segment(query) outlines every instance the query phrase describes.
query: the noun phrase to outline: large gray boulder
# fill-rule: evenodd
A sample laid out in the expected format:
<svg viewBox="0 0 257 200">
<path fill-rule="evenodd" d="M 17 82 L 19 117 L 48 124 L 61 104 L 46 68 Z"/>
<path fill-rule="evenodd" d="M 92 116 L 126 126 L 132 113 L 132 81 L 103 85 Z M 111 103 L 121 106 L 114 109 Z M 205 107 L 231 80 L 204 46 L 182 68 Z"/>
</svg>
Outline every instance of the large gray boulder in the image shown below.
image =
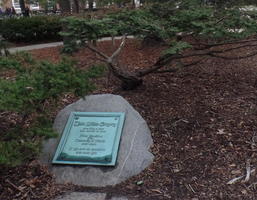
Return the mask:
<svg viewBox="0 0 257 200">
<path fill-rule="evenodd" d="M 126 117 L 121 138 L 119 151 L 116 166 L 112 167 L 85 166 L 65 165 L 52 165 L 51 161 L 54 155 L 60 137 L 48 140 L 43 146 L 43 151 L 40 157 L 40 161 L 44 164 L 47 164 L 55 176 L 58 183 L 63 183 L 70 182 L 77 185 L 90 186 L 104 186 L 117 184 L 133 176 L 138 174 L 150 164 L 152 163 L 154 156 L 149 151 L 149 149 L 152 144 L 152 140 L 150 131 L 144 119 L 140 115 L 125 99 L 120 96 L 109 94 L 105 94 L 101 95 L 94 95 L 86 96 L 85 100 L 82 99 L 68 106 L 59 112 L 54 123 L 54 129 L 61 135 L 71 111 L 84 112 L 125 112 Z"/>
</svg>

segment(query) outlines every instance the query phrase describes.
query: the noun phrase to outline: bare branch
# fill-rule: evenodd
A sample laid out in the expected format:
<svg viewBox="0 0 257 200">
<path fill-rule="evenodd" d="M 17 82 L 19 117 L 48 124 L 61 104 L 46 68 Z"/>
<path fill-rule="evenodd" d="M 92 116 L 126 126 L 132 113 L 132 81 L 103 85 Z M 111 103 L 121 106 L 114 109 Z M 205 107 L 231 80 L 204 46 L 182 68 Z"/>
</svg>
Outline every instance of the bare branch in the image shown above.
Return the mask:
<svg viewBox="0 0 257 200">
<path fill-rule="evenodd" d="M 164 68 L 168 63 L 174 64 L 173 62 L 177 60 L 183 59 L 196 57 L 197 61 L 182 65 L 183 68 L 199 64 L 201 62 L 207 57 L 213 57 L 225 59 L 230 60 L 234 60 L 243 59 L 257 55 L 257 51 L 250 54 L 236 57 L 232 57 L 226 56 L 224 54 L 231 51 L 249 47 L 257 47 L 257 44 L 252 42 L 257 42 L 257 39 L 246 40 L 240 41 L 230 41 L 225 43 L 207 44 L 199 44 L 205 46 L 202 48 L 198 48 L 198 50 L 189 52 L 184 52 L 183 54 L 165 55 L 161 56 L 156 62 L 156 63 L 148 68 L 132 73 L 123 70 L 118 63 L 114 62 L 124 47 L 126 40 L 126 36 L 124 35 L 121 42 L 119 46 L 115 51 L 110 57 L 99 50 L 95 47 L 90 44 L 91 43 L 86 43 L 86 47 L 97 54 L 101 58 L 97 58 L 107 63 L 110 71 L 118 78 L 122 81 L 123 86 L 121 87 L 128 89 L 132 89 L 136 87 L 142 83 L 142 77 L 151 73 L 158 73 L 175 72 L 179 69 L 173 68 L 165 70 Z M 211 47 L 219 47 L 223 45 L 227 45 L 228 44 L 241 44 L 236 46 L 218 50 Z"/>
<path fill-rule="evenodd" d="M 208 44 L 199 42 L 196 44 L 193 43 L 192 45 L 194 46 L 198 46 L 201 45 L 205 47 L 199 48 L 193 48 L 196 50 L 204 50 L 214 47 L 227 45 L 232 44 L 241 44 L 248 43 L 257 42 L 257 39 L 252 39 L 250 40 L 240 40 L 242 41 L 234 40 L 226 42 L 217 43 L 213 44 Z"/>
<path fill-rule="evenodd" d="M 103 61 L 108 62 L 109 58 L 108 56 L 101 52 L 97 49 L 88 43 L 86 43 L 86 47 L 92 51 L 96 53 L 100 56 L 106 60 Z"/>
<path fill-rule="evenodd" d="M 178 70 L 178 68 L 175 68 L 171 69 L 163 70 L 159 70 L 152 72 L 158 74 L 158 73 L 162 74 L 160 73 L 171 73 L 179 71 Z"/>
<path fill-rule="evenodd" d="M 198 64 L 202 62 L 204 59 L 200 59 L 196 61 L 188 64 L 182 65 L 181 69 L 182 68 L 184 68 L 193 66 Z M 158 70 L 152 73 L 162 73 L 175 72 L 179 70 L 179 68 L 174 68 L 172 69 L 162 70 Z"/>
<path fill-rule="evenodd" d="M 98 55 L 104 59 L 97 58 L 100 60 L 108 63 L 112 63 L 115 57 L 117 57 L 121 51 L 125 44 L 126 37 L 125 34 L 122 38 L 122 41 L 118 49 L 113 53 L 111 57 L 107 56 L 107 55 L 100 51 L 95 47 L 88 42 L 87 44 L 86 42 L 86 47 L 97 54 Z"/>
<path fill-rule="evenodd" d="M 112 62 L 114 58 L 115 60 L 115 57 L 117 57 L 121 51 L 124 46 L 125 46 L 126 36 L 127 35 L 123 35 L 122 40 L 122 41 L 119 47 L 112 55 L 109 59 L 109 62 Z"/>
<path fill-rule="evenodd" d="M 170 62 L 175 59 L 174 56 L 176 55 L 168 57 L 167 58 L 163 57 L 159 58 L 155 64 L 151 67 L 147 69 L 138 71 L 136 74 L 136 76 L 141 77 L 145 76 L 146 75 L 156 71 L 160 69 Z"/>
<path fill-rule="evenodd" d="M 159 59 L 158 60 L 153 66 L 147 69 L 137 72 L 136 74 L 138 77 L 142 77 L 146 75 L 154 72 L 157 71 L 163 67 L 167 64 L 170 63 L 175 60 L 180 59 L 192 57 L 204 56 L 208 56 L 226 59 L 229 60 L 235 60 L 247 58 L 257 55 L 257 52 L 247 55 L 235 57 L 229 57 L 220 55 L 216 55 L 218 54 L 228 52 L 237 49 L 248 47 L 253 47 L 257 46 L 257 44 L 255 45 L 247 44 L 249 45 L 243 45 L 239 47 L 234 47 L 219 51 L 218 50 L 208 51 L 207 52 L 205 51 L 197 52 L 189 54 L 183 55 L 178 54 L 170 56 L 164 56 Z"/>
<path fill-rule="evenodd" d="M 221 22 L 227 18 L 228 18 L 228 16 L 224 16 L 226 17 L 223 17 L 220 19 L 215 23 L 213 24 L 215 25 L 219 24 Z"/>
<path fill-rule="evenodd" d="M 207 54 L 212 57 L 221 58 L 227 60 L 238 60 L 247 58 L 252 57 L 257 55 L 257 52 L 255 52 L 253 53 L 248 55 L 235 57 L 229 57 L 218 55 L 211 53 Z"/>
<path fill-rule="evenodd" d="M 184 55 L 182 55 L 178 54 L 167 57 L 166 56 L 162 57 L 151 67 L 147 69 L 139 71 L 135 74 L 139 77 L 142 77 L 149 74 L 154 72 L 160 69 L 166 65 L 166 64 L 170 63 L 175 60 L 185 58 L 194 57 L 203 56 L 207 56 L 210 54 L 207 52 L 201 52 L 199 53 L 195 53 Z"/>
<path fill-rule="evenodd" d="M 188 67 L 199 64 L 200 63 L 204 60 L 206 59 L 200 59 L 196 61 L 185 65 L 182 67 Z"/>
<path fill-rule="evenodd" d="M 248 47 L 257 47 L 257 44 L 248 44 L 244 45 L 236 47 L 229 48 L 224 50 L 216 51 L 214 50 L 210 52 L 212 53 L 223 53 L 235 50 Z"/>
<path fill-rule="evenodd" d="M 107 60 L 106 59 L 102 59 L 102 58 L 96 56 L 96 59 L 102 62 L 105 62 L 106 64 Z"/>
</svg>

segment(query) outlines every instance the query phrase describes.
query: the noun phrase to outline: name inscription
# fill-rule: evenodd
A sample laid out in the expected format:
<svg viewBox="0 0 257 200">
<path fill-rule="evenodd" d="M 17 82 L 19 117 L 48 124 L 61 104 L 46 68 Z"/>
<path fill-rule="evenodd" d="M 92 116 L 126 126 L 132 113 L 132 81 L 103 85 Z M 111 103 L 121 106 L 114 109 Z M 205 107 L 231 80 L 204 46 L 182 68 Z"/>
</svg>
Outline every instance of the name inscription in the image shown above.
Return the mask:
<svg viewBox="0 0 257 200">
<path fill-rule="evenodd" d="M 67 121 L 61 138 L 52 161 L 53 164 L 68 164 L 87 165 L 91 165 L 114 166 L 117 160 L 119 144 L 122 132 L 122 130 L 125 118 L 125 113 L 117 112 L 71 112 L 68 121 Z"/>
<path fill-rule="evenodd" d="M 115 132 L 119 121 L 117 117 L 110 117 L 104 118 L 99 121 L 99 118 L 92 119 L 92 117 L 88 118 L 85 117 L 81 118 L 77 117 L 73 122 L 73 124 L 70 130 L 71 133 L 68 139 L 69 142 L 65 145 L 63 150 L 59 157 L 59 160 L 76 160 L 91 161 L 100 162 L 104 161 L 107 162 L 111 161 L 112 157 L 112 144 L 115 139 Z"/>
</svg>

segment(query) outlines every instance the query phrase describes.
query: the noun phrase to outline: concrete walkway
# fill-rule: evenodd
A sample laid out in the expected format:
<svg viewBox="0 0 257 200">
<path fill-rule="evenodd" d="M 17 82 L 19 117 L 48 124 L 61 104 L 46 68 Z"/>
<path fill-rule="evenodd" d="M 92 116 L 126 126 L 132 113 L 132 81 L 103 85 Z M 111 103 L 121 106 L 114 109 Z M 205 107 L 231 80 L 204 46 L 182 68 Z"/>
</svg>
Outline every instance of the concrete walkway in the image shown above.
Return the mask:
<svg viewBox="0 0 257 200">
<path fill-rule="evenodd" d="M 63 42 L 53 42 L 55 43 L 50 43 L 40 44 L 32 45 L 20 47 L 16 47 L 10 48 L 8 49 L 10 53 L 14 53 L 22 51 L 27 51 L 31 50 L 40 49 L 52 47 L 62 46 L 63 44 Z"/>
<path fill-rule="evenodd" d="M 10 48 L 8 49 L 10 53 L 14 53 L 22 51 L 26 51 L 40 49 L 53 47 L 62 46 L 63 44 L 63 42 L 52 42 L 54 43 L 49 43 L 41 44 L 31 45 L 20 47 L 16 47 Z M 109 37 L 104 37 L 106 38 L 102 38 L 97 41 L 109 41 L 113 38 Z M 135 38 L 132 36 L 127 36 L 127 38 Z M 115 39 L 120 39 L 123 37 L 115 37 Z"/>
</svg>

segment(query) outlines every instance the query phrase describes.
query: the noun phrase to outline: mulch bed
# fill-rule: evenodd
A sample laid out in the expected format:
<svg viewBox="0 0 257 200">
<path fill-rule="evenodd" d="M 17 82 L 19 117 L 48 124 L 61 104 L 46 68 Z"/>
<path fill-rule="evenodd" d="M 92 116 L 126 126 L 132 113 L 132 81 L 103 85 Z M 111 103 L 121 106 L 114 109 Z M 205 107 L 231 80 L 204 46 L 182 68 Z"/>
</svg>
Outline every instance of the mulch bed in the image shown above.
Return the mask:
<svg viewBox="0 0 257 200">
<path fill-rule="evenodd" d="M 144 84 L 135 90 L 129 91 L 121 91 L 118 80 L 113 77 L 108 82 L 106 76 L 95 81 L 99 88 L 93 93 L 111 93 L 120 95 L 127 99 L 144 118 L 150 127 L 154 143 L 151 150 L 155 157 L 153 164 L 142 173 L 114 187 L 98 188 L 91 188 L 68 185 L 56 185 L 52 176 L 44 167 L 35 162 L 17 168 L 1 171 L 0 199 L 34 199 L 43 200 L 52 199 L 57 195 L 66 191 L 100 191 L 107 192 L 109 197 L 113 195 L 123 195 L 140 199 L 180 199 L 184 200 L 213 199 L 257 199 L 257 179 L 256 174 L 252 173 L 249 180 L 245 181 L 245 177 L 232 184 L 226 184 L 234 178 L 246 175 L 246 168 L 255 169 L 257 165 L 257 159 L 256 155 L 257 147 L 257 56 L 241 60 L 226 60 L 215 58 L 208 58 L 198 65 L 182 69 L 175 73 L 159 74 L 153 74 L 144 78 Z M 129 40 L 120 57 L 120 61 L 131 70 L 137 68 L 143 68 L 153 64 L 164 47 L 142 47 L 138 41 Z M 40 59 L 48 59 L 55 62 L 60 59 L 58 47 L 32 51 L 32 55 Z M 95 54 L 86 50 L 82 50 L 73 56 L 79 61 L 79 66 L 86 68 L 96 62 Z M 109 42 L 103 42 L 99 44 L 99 48 L 110 54 L 114 49 Z M 239 52 L 233 52 L 233 55 L 248 53 L 253 50 L 245 48 Z M 61 104 L 60 108 L 76 100 L 71 97 Z"/>
</svg>

